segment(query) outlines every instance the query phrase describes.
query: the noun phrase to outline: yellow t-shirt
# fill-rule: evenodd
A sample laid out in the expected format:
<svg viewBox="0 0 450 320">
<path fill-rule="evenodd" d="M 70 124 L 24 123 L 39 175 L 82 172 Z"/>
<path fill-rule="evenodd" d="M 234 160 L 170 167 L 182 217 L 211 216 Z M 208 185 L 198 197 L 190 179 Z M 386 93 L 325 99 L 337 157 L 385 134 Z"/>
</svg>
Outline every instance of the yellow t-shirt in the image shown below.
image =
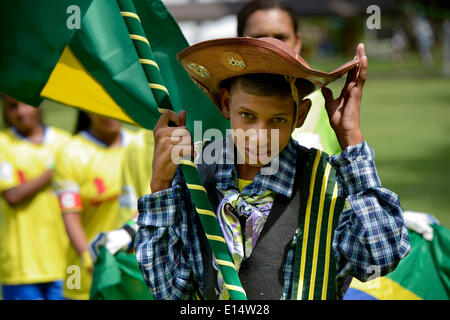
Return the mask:
<svg viewBox="0 0 450 320">
<path fill-rule="evenodd" d="M 39 192 L 29 200 L 14 207 L 9 206 L 5 199 L 1 196 L 0 241 L 0 271 L 2 283 L 12 285 L 48 282 L 64 279 L 65 270 L 65 253 L 67 249 L 68 240 L 59 208 L 57 197 L 50 185 L 49 186 Z M 54 163 L 56 155 L 63 146 L 68 144 L 71 138 L 69 134 L 62 130 L 47 126 L 41 143 L 35 144 L 23 137 L 13 128 L 0 131 L 0 192 L 4 191 L 17 186 L 24 182 L 38 178 Z"/>
<path fill-rule="evenodd" d="M 128 220 L 137 214 L 137 200 L 142 196 L 151 192 L 150 187 L 150 183 L 152 172 L 152 166 L 154 146 L 154 142 L 153 131 L 144 129 L 140 129 L 133 140 L 129 144 L 125 151 L 122 172 L 122 192 L 120 198 L 120 210 L 117 224 L 122 225 Z"/>
<path fill-rule="evenodd" d="M 123 156 L 127 146 L 134 135 L 122 128 L 122 143 L 120 147 L 110 148 L 85 131 L 74 136 L 73 141 L 63 149 L 59 156 L 55 169 L 54 186 L 58 195 L 62 213 L 69 212 L 80 212 L 82 226 L 89 242 L 99 233 L 110 231 L 120 227 L 117 223 L 119 208 L 119 200 L 121 189 L 121 171 Z M 79 256 L 73 246 L 69 246 L 67 257 L 69 271 L 66 275 L 66 282 L 64 288 L 64 294 L 67 298 L 83 300 L 89 299 L 89 293 L 92 280 L 92 276 L 88 270 L 84 268 Z"/>
</svg>

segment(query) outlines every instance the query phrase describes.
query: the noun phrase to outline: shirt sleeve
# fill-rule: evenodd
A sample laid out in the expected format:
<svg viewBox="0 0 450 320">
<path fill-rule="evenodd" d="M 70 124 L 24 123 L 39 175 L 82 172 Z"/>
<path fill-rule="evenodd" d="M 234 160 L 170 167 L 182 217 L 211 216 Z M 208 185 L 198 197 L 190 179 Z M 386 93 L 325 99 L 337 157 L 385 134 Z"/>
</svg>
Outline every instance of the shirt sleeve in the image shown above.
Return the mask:
<svg viewBox="0 0 450 320">
<path fill-rule="evenodd" d="M 64 151 L 57 152 L 52 185 L 54 190 L 58 197 L 60 207 L 62 213 L 71 212 L 81 212 L 83 207 L 81 198 L 78 172 L 79 168 L 74 162 L 73 158 Z"/>
<path fill-rule="evenodd" d="M 199 249 L 199 243 L 193 223 L 192 215 L 193 209 L 187 188 L 183 187 L 184 181 L 179 167 L 173 180 L 171 188 L 142 196 L 138 202 L 139 217 L 137 222 L 139 226 L 135 242 L 136 257 L 139 263 L 142 274 L 155 299 L 171 300 L 184 299 L 191 299 L 193 295 L 193 278 L 195 270 L 200 271 L 202 258 Z"/>
<path fill-rule="evenodd" d="M 346 204 L 340 216 L 333 241 L 333 248 L 337 261 L 338 277 L 353 276 L 362 281 L 370 280 L 378 276 L 383 276 L 394 270 L 399 262 L 409 253 L 410 247 L 407 229 L 403 219 L 402 211 L 398 195 L 391 191 L 382 187 L 374 162 L 374 152 L 365 141 L 355 146 L 350 146 L 337 156 L 331 156 L 328 161 L 336 170 L 337 183 L 339 184 L 340 195 L 346 198 Z"/>
<path fill-rule="evenodd" d="M 17 186 L 19 185 L 19 182 L 15 173 L 15 170 L 13 164 L 9 161 L 3 157 L 1 158 L 0 159 L 0 193 L 7 190 Z"/>
</svg>

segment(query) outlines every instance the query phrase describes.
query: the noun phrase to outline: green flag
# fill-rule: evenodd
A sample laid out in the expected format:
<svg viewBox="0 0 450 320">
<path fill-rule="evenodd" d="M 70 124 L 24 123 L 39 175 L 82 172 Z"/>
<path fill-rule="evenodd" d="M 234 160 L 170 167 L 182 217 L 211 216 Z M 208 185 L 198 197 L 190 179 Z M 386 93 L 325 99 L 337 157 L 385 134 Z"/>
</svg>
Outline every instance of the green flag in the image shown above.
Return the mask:
<svg viewBox="0 0 450 320">
<path fill-rule="evenodd" d="M 141 275 L 138 263 L 134 254 L 130 254 L 119 252 L 113 256 L 105 247 L 101 247 L 94 269 L 93 278 L 90 295 L 90 300 L 154 300 Z"/>
<path fill-rule="evenodd" d="M 158 108 L 167 107 L 158 105 L 152 92 L 148 87 L 145 71 L 146 65 L 139 61 L 138 55 L 117 1 L 107 0 L 66 0 L 56 1 L 11 0 L 0 2 L 0 91 L 36 107 L 45 98 L 88 111 L 119 119 L 148 129 L 152 129 L 160 115 Z M 192 132 L 195 120 L 202 120 L 202 129 L 215 128 L 223 131 L 230 126 L 214 105 L 191 80 L 176 58 L 176 53 L 189 46 L 177 24 L 160 0 L 147 1 L 135 0 L 134 3 L 157 64 L 170 95 L 170 104 L 174 111 L 187 110 L 187 126 Z M 73 28 L 72 21 L 80 19 L 79 29 Z"/>
<path fill-rule="evenodd" d="M 450 296 L 450 229 L 438 224 L 432 224 L 433 232 L 433 237 L 431 241 L 426 240 L 422 235 L 408 229 L 411 248 L 410 253 L 399 264 L 395 270 L 386 276 L 369 281 L 365 283 L 353 279 L 351 286 L 346 294 L 345 299 L 360 300 L 378 299 L 381 300 L 449 300 Z"/>
<path fill-rule="evenodd" d="M 16 98 L 37 106 L 42 97 L 92 112 L 129 122 L 151 130 L 159 119 L 161 108 L 187 111 L 187 127 L 193 133 L 195 120 L 201 121 L 202 131 L 213 128 L 223 131 L 230 125 L 220 114 L 216 107 L 191 80 L 176 58 L 177 53 L 188 46 L 178 26 L 160 0 L 94 0 L 84 2 L 84 6 L 73 5 L 66 1 L 53 9 L 49 1 L 17 0 L 18 6 L 3 3 L 0 17 L 9 28 L 0 30 L 0 52 L 6 52 L 9 60 L 0 64 L 0 90 Z M 231 299 L 245 299 L 246 297 L 216 218 L 198 174 L 196 165 L 186 158 L 181 164 L 188 188 L 224 280 L 224 286 L 229 290 Z M 79 29 L 72 30 L 68 19 L 75 19 L 80 19 Z M 50 37 L 46 32 L 53 29 L 64 29 Z M 44 50 L 42 43 L 50 43 L 54 50 Z M 34 32 L 34 26 L 45 25 L 39 33 Z M 35 64 L 39 64 L 41 58 L 45 68 L 33 68 Z M 15 25 L 20 25 L 21 34 L 18 38 Z M 14 81 L 9 81 L 8 74 L 14 72 Z M 10 67 L 9 63 L 16 64 L 16 71 Z M 14 61 L 14 55 L 18 52 L 22 54 Z M 37 14 L 32 14 L 33 7 Z M 29 60 L 34 63 L 23 63 Z M 14 8 L 16 12 L 10 15 Z"/>
</svg>

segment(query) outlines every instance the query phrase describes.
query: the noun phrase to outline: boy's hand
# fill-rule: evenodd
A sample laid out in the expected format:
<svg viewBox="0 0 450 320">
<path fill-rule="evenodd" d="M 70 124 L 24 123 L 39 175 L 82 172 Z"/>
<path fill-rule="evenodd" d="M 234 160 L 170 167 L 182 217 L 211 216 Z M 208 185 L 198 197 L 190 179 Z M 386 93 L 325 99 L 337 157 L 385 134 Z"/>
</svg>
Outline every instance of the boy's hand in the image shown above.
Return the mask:
<svg viewBox="0 0 450 320">
<path fill-rule="evenodd" d="M 325 99 L 325 105 L 331 125 L 337 136 L 340 145 L 343 150 L 350 146 L 356 145 L 364 141 L 360 128 L 360 112 L 363 87 L 366 79 L 368 61 L 365 53 L 364 44 L 360 43 L 357 48 L 357 55 L 360 61 L 359 65 L 351 70 L 347 76 L 346 82 L 340 96 L 336 99 L 333 98 L 332 91 L 327 87 L 322 88 L 322 92 Z"/>
<path fill-rule="evenodd" d="M 176 171 L 180 159 L 184 156 L 191 156 L 193 153 L 193 146 L 191 136 L 185 126 L 186 122 L 186 112 L 181 110 L 178 114 L 167 109 L 161 116 L 159 120 L 153 129 L 155 145 L 154 150 L 154 156 L 152 168 L 152 176 L 150 184 L 152 193 L 154 193 L 171 187 L 171 182 Z M 176 126 L 169 126 L 169 122 L 173 122 Z"/>
</svg>

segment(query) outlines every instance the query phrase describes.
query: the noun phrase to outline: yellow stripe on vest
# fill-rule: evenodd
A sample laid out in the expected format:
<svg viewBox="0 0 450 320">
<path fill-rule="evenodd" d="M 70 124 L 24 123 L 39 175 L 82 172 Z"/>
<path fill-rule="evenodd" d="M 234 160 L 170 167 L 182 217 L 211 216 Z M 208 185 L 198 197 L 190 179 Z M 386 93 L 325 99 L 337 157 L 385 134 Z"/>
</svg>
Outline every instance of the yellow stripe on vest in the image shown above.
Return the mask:
<svg viewBox="0 0 450 320">
<path fill-rule="evenodd" d="M 327 185 L 328 180 L 331 169 L 331 164 L 327 163 L 325 171 L 323 178 L 320 199 L 316 228 L 314 247 L 312 267 L 311 274 L 310 286 L 308 300 L 314 300 L 314 294 L 315 282 L 317 270 L 318 254 L 319 248 L 320 234 L 322 226 L 322 222 L 324 201 L 326 195 Z"/>
<path fill-rule="evenodd" d="M 219 236 L 212 235 L 208 234 L 206 234 L 206 237 L 210 240 L 218 241 L 221 242 L 226 243 L 225 239 L 223 237 Z"/>
<path fill-rule="evenodd" d="M 150 88 L 155 89 L 161 90 L 166 92 L 168 95 L 169 93 L 166 87 L 162 85 L 153 83 L 149 83 Z"/>
<path fill-rule="evenodd" d="M 303 286 L 305 271 L 305 267 L 307 248 L 310 218 L 312 201 L 316 175 L 318 166 L 322 152 L 319 149 L 316 154 L 316 158 L 315 159 L 311 176 L 310 185 L 309 195 L 308 200 L 306 211 L 304 231 L 303 233 L 302 252 L 300 266 L 300 273 L 298 283 L 297 300 L 302 300 L 302 296 Z"/>
<path fill-rule="evenodd" d="M 201 185 L 191 184 L 187 184 L 187 186 L 189 189 L 203 191 L 206 193 L 207 192 L 205 188 Z"/>
<path fill-rule="evenodd" d="M 146 59 L 139 59 L 140 63 L 143 64 L 155 66 L 159 71 L 159 67 L 158 65 L 154 60 Z"/>
<path fill-rule="evenodd" d="M 337 183 L 335 183 L 332 196 L 332 200 L 330 205 L 327 230 L 326 249 L 325 256 L 324 271 L 322 291 L 321 299 L 326 301 L 327 292 L 327 288 L 329 273 L 330 256 L 332 241 L 331 237 L 333 232 L 332 228 L 333 222 L 333 218 L 335 206 L 338 195 L 338 188 Z"/>
<path fill-rule="evenodd" d="M 196 208 L 196 210 L 199 214 L 208 215 L 216 218 L 216 216 L 213 211 L 202 209 Z"/>
<path fill-rule="evenodd" d="M 140 23 L 141 21 L 138 15 L 134 13 L 131 12 L 121 11 L 121 15 L 124 17 L 129 17 L 137 19 Z"/>
<path fill-rule="evenodd" d="M 131 34 L 130 33 L 130 37 L 132 40 L 136 40 L 141 41 L 147 43 L 150 47 L 150 43 L 149 42 L 145 37 L 137 35 Z"/>
</svg>

